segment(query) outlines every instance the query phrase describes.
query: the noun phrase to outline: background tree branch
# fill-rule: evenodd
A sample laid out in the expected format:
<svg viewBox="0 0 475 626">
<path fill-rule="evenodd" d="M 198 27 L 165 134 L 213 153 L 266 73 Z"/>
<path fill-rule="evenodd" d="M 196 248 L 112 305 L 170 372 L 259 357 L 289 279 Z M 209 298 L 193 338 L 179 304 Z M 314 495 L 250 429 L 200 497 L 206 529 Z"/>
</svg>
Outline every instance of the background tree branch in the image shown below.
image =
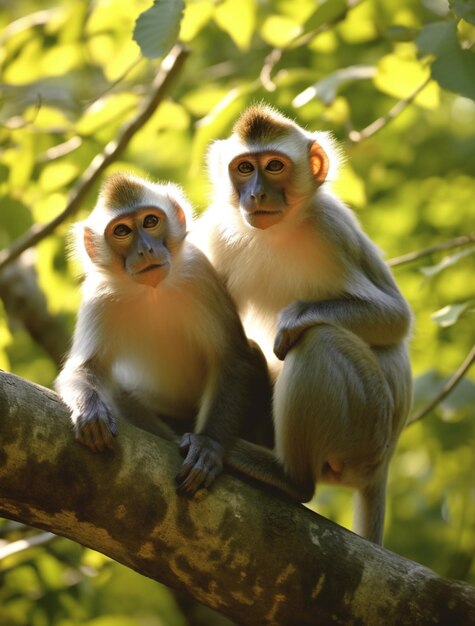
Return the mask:
<svg viewBox="0 0 475 626">
<path fill-rule="evenodd" d="M 187 593 L 242 624 L 308 625 L 318 623 L 379 625 L 383 616 L 386 623 L 416 626 L 436 623 L 469 625 L 475 621 L 475 589 L 466 584 L 442 579 L 430 570 L 365 541 L 302 506 L 286 502 L 226 474 L 221 477 L 211 491 L 189 500 L 175 496 L 174 478 L 181 461 L 176 446 L 122 423 L 114 451 L 95 455 L 73 442 L 66 408 L 53 392 L 5 372 L 0 375 L 0 514 L 64 536 L 99 551 L 149 577 Z"/>
<path fill-rule="evenodd" d="M 471 233 L 469 234 L 459 236 L 446 241 L 441 242 L 423 249 L 408 253 L 388 260 L 387 263 L 390 267 L 395 267 L 416 261 L 427 256 L 440 252 L 451 249 L 473 245 L 475 242 L 475 233 Z"/>
<path fill-rule="evenodd" d="M 49 222 L 43 225 L 35 225 L 8 248 L 0 252 L 0 270 L 17 258 L 20 254 L 54 232 L 59 225 L 78 211 L 86 196 L 108 166 L 120 156 L 136 133 L 150 118 L 169 91 L 171 84 L 179 73 L 189 53 L 183 46 L 177 44 L 163 61 L 159 71 L 151 86 L 151 96 L 143 105 L 134 119 L 124 127 L 118 139 L 113 141 L 106 145 L 103 151 L 94 158 L 79 180 L 72 192 L 68 204 L 62 212 Z"/>
<path fill-rule="evenodd" d="M 60 365 L 69 345 L 70 337 L 65 324 L 60 316 L 51 314 L 48 310 L 48 305 L 46 297 L 39 284 L 35 263 L 36 259 L 31 249 L 0 272 L 0 297 L 4 304 L 10 326 L 14 328 L 19 325 L 23 326 L 37 344 L 41 346 L 58 367 Z"/>
</svg>

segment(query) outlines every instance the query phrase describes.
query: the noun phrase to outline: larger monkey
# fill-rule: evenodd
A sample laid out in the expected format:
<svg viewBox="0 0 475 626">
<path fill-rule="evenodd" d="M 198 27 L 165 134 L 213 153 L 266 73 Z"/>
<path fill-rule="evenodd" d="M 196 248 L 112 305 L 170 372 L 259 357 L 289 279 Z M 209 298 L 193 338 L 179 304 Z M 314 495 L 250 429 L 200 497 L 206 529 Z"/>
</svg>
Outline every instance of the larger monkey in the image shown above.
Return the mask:
<svg viewBox="0 0 475 626">
<path fill-rule="evenodd" d="M 262 391 L 265 405 L 267 374 L 265 363 L 248 344 L 235 307 L 206 256 L 186 240 L 186 215 L 191 209 L 177 186 L 150 183 L 136 177 L 119 174 L 106 180 L 96 206 L 85 222 L 78 225 L 77 244 L 85 269 L 83 296 L 69 356 L 56 382 L 56 388 L 71 410 L 74 432 L 78 441 L 96 451 L 112 447 L 117 428 L 116 418 L 121 417 L 169 439 L 176 437 L 160 416 L 166 417 L 180 429 L 197 415 L 195 433 L 185 433 L 181 441 L 181 449 L 186 458 L 177 477 L 179 494 L 193 494 L 198 488 L 209 486 L 221 469 L 224 457 Z"/>
<path fill-rule="evenodd" d="M 388 464 L 407 416 L 411 400 L 411 375 L 406 343 L 412 314 L 374 244 L 364 235 L 351 211 L 323 185 L 336 163 L 331 140 L 325 133 L 309 133 L 268 106 L 255 105 L 243 113 L 229 139 L 215 142 L 210 149 L 209 168 L 214 185 L 214 201 L 198 225 L 194 240 L 205 249 L 239 307 L 248 336 L 260 343 L 275 375 L 274 402 L 275 452 L 289 477 L 301 488 L 301 500 L 309 500 L 320 481 L 344 484 L 356 488 L 355 531 L 374 542 L 382 543 Z M 262 449 L 244 450 L 233 458 L 233 465 L 272 485 L 275 459 Z M 208 241 L 201 245 L 203 234 Z"/>
</svg>

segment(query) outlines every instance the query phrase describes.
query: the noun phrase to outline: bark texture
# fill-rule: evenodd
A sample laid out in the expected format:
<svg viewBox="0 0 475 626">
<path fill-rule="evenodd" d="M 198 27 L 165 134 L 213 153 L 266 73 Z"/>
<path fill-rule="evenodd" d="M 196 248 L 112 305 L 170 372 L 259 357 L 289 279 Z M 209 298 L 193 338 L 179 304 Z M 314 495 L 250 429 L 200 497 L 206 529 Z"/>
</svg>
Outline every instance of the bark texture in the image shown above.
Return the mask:
<svg viewBox="0 0 475 626">
<path fill-rule="evenodd" d="M 321 624 L 370 626 L 384 624 L 420 626 L 438 624 L 459 626 L 475 624 L 475 589 L 464 583 L 442 579 L 429 569 L 369 543 L 299 505 L 292 504 L 224 473 L 208 494 L 203 492 L 190 501 L 175 495 L 174 477 L 181 463 L 176 446 L 122 423 L 114 450 L 97 455 L 73 442 L 66 408 L 54 393 L 8 373 L 0 373 L 0 515 L 65 536 L 103 553 L 149 577 L 192 595 L 196 599 L 243 625 L 276 625 L 301 626 Z"/>
</svg>

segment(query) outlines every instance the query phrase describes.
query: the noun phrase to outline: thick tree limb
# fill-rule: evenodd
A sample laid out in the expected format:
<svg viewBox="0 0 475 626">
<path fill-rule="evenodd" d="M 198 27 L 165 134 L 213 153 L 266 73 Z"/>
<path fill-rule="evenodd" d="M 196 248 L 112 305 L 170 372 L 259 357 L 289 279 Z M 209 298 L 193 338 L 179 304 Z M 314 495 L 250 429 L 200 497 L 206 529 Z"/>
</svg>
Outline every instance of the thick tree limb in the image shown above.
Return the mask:
<svg viewBox="0 0 475 626">
<path fill-rule="evenodd" d="M 66 409 L 54 393 L 7 373 L 0 373 L 0 514 L 64 536 L 100 551 L 147 576 L 181 590 L 244 625 L 279 625 L 300 626 L 322 624 L 370 626 L 383 623 L 416 626 L 435 624 L 475 624 L 475 589 L 464 583 L 446 580 L 424 567 L 371 544 L 303 507 L 283 501 L 227 475 L 221 476 L 211 491 L 188 501 L 175 495 L 174 477 L 181 462 L 176 446 L 122 423 L 114 451 L 96 455 L 73 442 Z"/>
</svg>

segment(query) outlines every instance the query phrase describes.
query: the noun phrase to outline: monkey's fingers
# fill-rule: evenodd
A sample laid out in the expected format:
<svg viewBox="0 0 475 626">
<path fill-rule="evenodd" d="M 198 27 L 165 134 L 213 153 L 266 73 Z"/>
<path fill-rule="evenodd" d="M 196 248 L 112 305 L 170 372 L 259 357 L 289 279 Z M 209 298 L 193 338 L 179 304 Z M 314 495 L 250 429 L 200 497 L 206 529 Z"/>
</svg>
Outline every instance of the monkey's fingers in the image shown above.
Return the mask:
<svg viewBox="0 0 475 626">
<path fill-rule="evenodd" d="M 113 446 L 113 439 L 116 433 L 116 428 L 114 423 L 110 424 L 110 420 L 101 417 L 97 417 L 92 419 L 80 420 L 75 424 L 74 431 L 75 437 L 78 442 L 88 447 L 93 451 L 100 452 L 106 449 L 111 449 Z"/>
<path fill-rule="evenodd" d="M 303 326 L 295 326 L 290 328 L 281 328 L 277 333 L 274 342 L 273 350 L 278 359 L 283 361 L 290 350 L 299 340 L 307 328 Z"/>
<path fill-rule="evenodd" d="M 186 454 L 182 467 L 176 478 L 178 484 L 177 491 L 180 495 L 192 495 L 200 488 L 208 488 L 222 470 L 223 460 L 223 454 L 222 445 L 206 436 L 187 433 L 183 437 L 180 443 L 180 450 Z"/>
<path fill-rule="evenodd" d="M 201 462 L 199 462 L 187 472 L 186 478 L 182 479 L 182 471 L 177 476 L 177 480 L 179 483 L 177 487 L 177 494 L 184 496 L 192 496 L 201 488 L 207 489 L 214 481 L 217 476 L 220 472 L 220 468 L 218 466 L 210 467 L 206 467 L 201 466 Z"/>
<path fill-rule="evenodd" d="M 274 341 L 273 351 L 279 360 L 284 360 L 287 353 L 291 346 L 289 339 L 288 334 L 284 329 L 280 329 L 277 334 Z"/>
<path fill-rule="evenodd" d="M 179 449 L 182 456 L 187 456 L 188 451 L 191 445 L 192 440 L 191 437 L 191 433 L 184 433 L 179 443 Z"/>
</svg>

